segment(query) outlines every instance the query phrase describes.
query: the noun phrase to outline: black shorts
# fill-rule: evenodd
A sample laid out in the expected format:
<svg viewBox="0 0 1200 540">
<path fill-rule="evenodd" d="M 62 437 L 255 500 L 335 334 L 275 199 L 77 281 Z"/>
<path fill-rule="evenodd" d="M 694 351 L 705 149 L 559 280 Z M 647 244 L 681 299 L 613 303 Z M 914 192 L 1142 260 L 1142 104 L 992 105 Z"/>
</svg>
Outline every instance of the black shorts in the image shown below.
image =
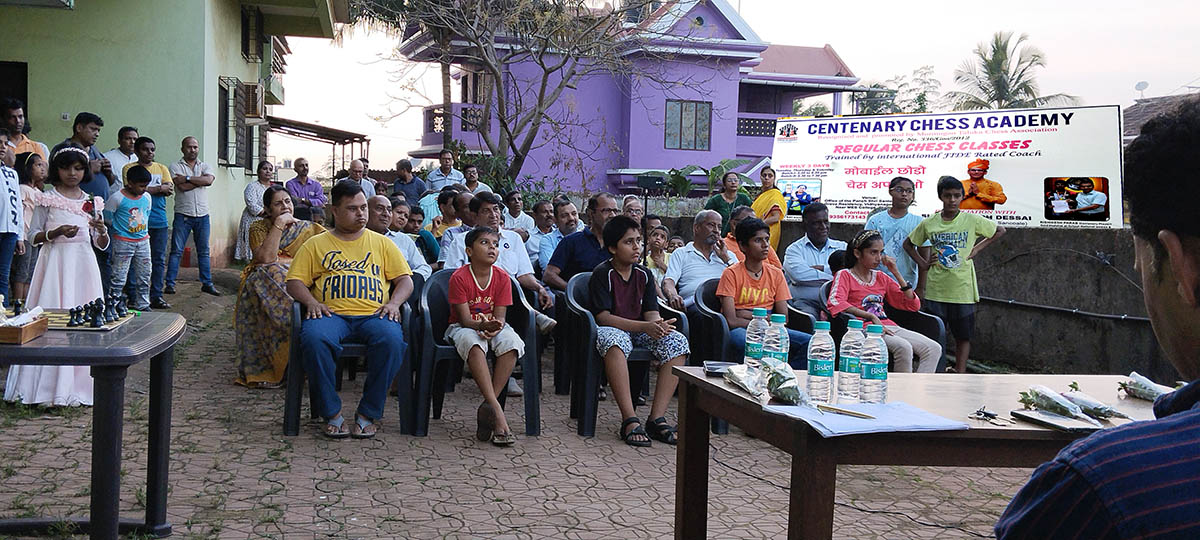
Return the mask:
<svg viewBox="0 0 1200 540">
<path fill-rule="evenodd" d="M 971 341 L 975 326 L 975 304 L 964 304 L 940 302 L 931 300 L 923 300 L 921 306 L 923 311 L 941 318 L 956 340 Z"/>
</svg>

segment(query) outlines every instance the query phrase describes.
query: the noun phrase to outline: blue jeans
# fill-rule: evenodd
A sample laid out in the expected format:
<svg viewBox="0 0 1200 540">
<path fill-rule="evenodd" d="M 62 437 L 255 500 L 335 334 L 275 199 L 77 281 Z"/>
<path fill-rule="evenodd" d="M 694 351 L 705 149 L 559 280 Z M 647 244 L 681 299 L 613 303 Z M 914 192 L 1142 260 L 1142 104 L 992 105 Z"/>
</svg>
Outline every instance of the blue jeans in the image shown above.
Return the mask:
<svg viewBox="0 0 1200 540">
<path fill-rule="evenodd" d="M 149 228 L 150 238 L 151 273 L 150 284 L 150 299 L 160 299 L 163 295 L 164 279 L 168 252 L 169 228 Z"/>
<path fill-rule="evenodd" d="M 194 217 L 176 213 L 172 233 L 172 242 L 165 282 L 167 286 L 174 287 L 182 256 L 189 233 L 193 233 L 193 237 L 196 250 L 200 280 L 204 286 L 212 286 L 209 245 L 210 225 L 208 216 Z"/>
<path fill-rule="evenodd" d="M 0 233 L 0 295 L 3 295 L 3 303 L 5 307 L 11 304 L 9 297 L 9 287 L 11 268 L 14 255 L 19 237 L 18 233 Z"/>
<path fill-rule="evenodd" d="M 403 337 L 401 324 L 375 315 L 361 316 L 344 316 L 336 315 L 304 320 L 301 327 L 300 343 L 303 366 L 317 397 L 311 407 L 317 414 L 326 419 L 337 416 L 341 412 L 342 402 L 335 388 L 336 378 L 336 359 L 342 350 L 341 342 L 352 336 L 357 337 L 367 344 L 367 373 L 363 383 L 363 394 L 356 412 L 372 421 L 382 417 L 389 387 L 400 370 L 407 346 Z"/>
<path fill-rule="evenodd" d="M 793 369 L 807 369 L 807 348 L 812 336 L 809 334 L 788 328 L 787 330 L 790 339 L 789 356 L 789 363 Z M 744 352 L 745 348 L 746 328 L 731 328 L 729 335 L 731 345 L 738 351 Z"/>
<path fill-rule="evenodd" d="M 150 243 L 148 239 L 134 242 L 112 239 L 110 256 L 112 264 L 112 279 L 109 289 L 110 294 L 122 293 L 126 288 L 128 278 L 131 291 L 130 297 L 133 309 L 143 310 L 149 306 L 149 283 L 151 271 Z"/>
</svg>

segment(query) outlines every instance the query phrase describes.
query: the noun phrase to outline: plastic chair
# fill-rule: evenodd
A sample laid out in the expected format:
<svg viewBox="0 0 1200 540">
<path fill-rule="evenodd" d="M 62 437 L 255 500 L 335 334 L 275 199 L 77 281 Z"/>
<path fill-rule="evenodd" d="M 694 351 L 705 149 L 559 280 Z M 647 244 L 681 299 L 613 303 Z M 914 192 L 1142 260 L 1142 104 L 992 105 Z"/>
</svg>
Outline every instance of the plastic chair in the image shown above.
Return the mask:
<svg viewBox="0 0 1200 540">
<path fill-rule="evenodd" d="M 598 390 L 604 368 L 602 355 L 596 349 L 597 327 L 588 296 L 588 288 L 592 272 L 583 272 L 572 277 L 568 283 L 566 294 L 567 305 L 573 320 L 573 341 L 588 350 L 580 350 L 573 369 L 574 375 L 571 387 L 571 418 L 577 418 L 577 433 L 586 437 L 594 436 L 598 409 Z M 627 359 L 630 371 L 631 394 L 636 397 L 640 385 L 636 381 L 647 381 L 649 364 L 652 358 L 650 350 L 635 346 Z M 687 337 L 688 333 L 687 318 L 677 311 L 664 308 L 660 301 L 660 312 L 664 318 L 676 318 L 675 328 Z"/>
<path fill-rule="evenodd" d="M 921 334 L 945 346 L 945 325 L 939 317 L 922 311 L 909 311 L 898 308 L 885 303 L 884 307 L 887 317 L 902 327 Z M 850 316 L 844 313 L 834 317 L 831 323 L 831 334 L 840 348 L 841 339 L 847 331 L 847 326 Z M 821 286 L 821 297 L 828 300 L 831 290 L 831 281 Z M 939 361 L 936 373 L 944 372 L 947 363 L 944 355 Z"/>
<path fill-rule="evenodd" d="M 403 305 L 401 322 L 407 347 L 406 354 L 397 377 L 401 384 L 397 385 L 399 409 L 399 426 L 401 434 L 414 434 L 413 404 L 412 399 L 414 363 L 421 339 L 415 327 L 417 301 L 423 287 L 423 278 L 415 273 L 412 277 L 414 287 L 413 292 Z M 285 436 L 298 436 L 305 377 L 300 351 L 300 329 L 306 312 L 300 302 L 292 302 L 292 329 L 289 340 L 289 360 L 285 378 L 286 388 L 283 428 Z M 366 345 L 357 339 L 342 343 L 343 350 L 336 359 L 336 390 L 340 391 L 342 374 L 346 367 L 350 366 L 350 379 L 354 379 L 357 362 L 366 357 Z M 315 388 L 309 386 L 310 403 L 314 400 Z M 315 420 L 318 416 L 314 409 L 310 414 Z"/>
<path fill-rule="evenodd" d="M 445 339 L 445 331 L 449 325 L 448 280 L 455 270 L 446 268 L 433 274 L 426 285 L 420 299 L 422 325 L 424 332 L 421 357 L 417 373 L 414 434 L 421 436 L 427 435 L 431 409 L 433 418 L 440 419 L 446 391 L 450 384 L 450 378 L 455 367 L 461 368 L 463 362 L 454 346 Z M 525 354 L 519 360 L 525 373 L 540 374 L 540 361 L 536 352 L 536 327 L 533 311 L 526 301 L 519 284 L 510 277 L 513 301 L 506 314 L 506 321 L 518 334 L 525 343 Z M 533 436 L 540 435 L 540 377 L 526 377 L 524 394 L 526 435 Z M 498 399 L 503 407 L 506 401 L 506 388 L 499 388 Z"/>
</svg>

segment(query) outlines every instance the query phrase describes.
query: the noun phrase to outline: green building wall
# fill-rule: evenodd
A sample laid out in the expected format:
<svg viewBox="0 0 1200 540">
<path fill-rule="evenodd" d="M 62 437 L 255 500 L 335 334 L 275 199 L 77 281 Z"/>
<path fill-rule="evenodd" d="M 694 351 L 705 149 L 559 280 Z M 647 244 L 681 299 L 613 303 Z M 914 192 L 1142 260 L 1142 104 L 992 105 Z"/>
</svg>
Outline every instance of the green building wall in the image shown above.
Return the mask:
<svg viewBox="0 0 1200 540">
<path fill-rule="evenodd" d="M 115 147 L 117 130 L 124 125 L 134 126 L 157 142 L 157 161 L 167 164 L 180 159 L 180 142 L 184 136 L 196 136 L 201 144 L 201 159 L 213 166 L 217 178 L 208 191 L 212 229 L 210 240 L 214 265 L 224 265 L 232 258 L 240 216 L 244 206 L 242 192 L 250 178 L 240 166 L 226 167 L 218 164 L 218 86 L 222 75 L 253 83 L 259 79 L 260 64 L 247 62 L 241 55 L 241 5 L 235 0 L 78 0 L 73 10 L 0 6 L 0 61 L 25 62 L 28 66 L 28 100 L 26 113 L 33 130 L 31 137 L 52 146 L 71 135 L 71 121 L 77 112 L 88 111 L 100 115 L 106 122 L 96 146 L 103 152 Z M 173 201 L 168 203 L 168 214 L 173 214 Z"/>
</svg>

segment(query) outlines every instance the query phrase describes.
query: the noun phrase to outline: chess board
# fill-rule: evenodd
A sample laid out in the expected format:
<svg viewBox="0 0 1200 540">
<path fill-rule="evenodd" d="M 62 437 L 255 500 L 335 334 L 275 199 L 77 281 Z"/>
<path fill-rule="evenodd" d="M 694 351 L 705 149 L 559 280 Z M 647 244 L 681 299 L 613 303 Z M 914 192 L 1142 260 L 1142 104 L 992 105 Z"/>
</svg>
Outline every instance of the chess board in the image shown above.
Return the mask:
<svg viewBox="0 0 1200 540">
<path fill-rule="evenodd" d="M 83 331 L 108 331 L 116 328 L 124 324 L 136 316 L 134 312 L 131 312 L 124 317 L 112 322 L 97 328 L 93 328 L 88 324 L 72 327 L 66 326 L 70 318 L 69 310 L 63 309 L 48 309 L 44 311 L 43 315 L 48 318 L 48 331 L 60 330 Z M 5 312 L 8 317 L 13 317 L 13 311 L 10 309 Z"/>
</svg>

